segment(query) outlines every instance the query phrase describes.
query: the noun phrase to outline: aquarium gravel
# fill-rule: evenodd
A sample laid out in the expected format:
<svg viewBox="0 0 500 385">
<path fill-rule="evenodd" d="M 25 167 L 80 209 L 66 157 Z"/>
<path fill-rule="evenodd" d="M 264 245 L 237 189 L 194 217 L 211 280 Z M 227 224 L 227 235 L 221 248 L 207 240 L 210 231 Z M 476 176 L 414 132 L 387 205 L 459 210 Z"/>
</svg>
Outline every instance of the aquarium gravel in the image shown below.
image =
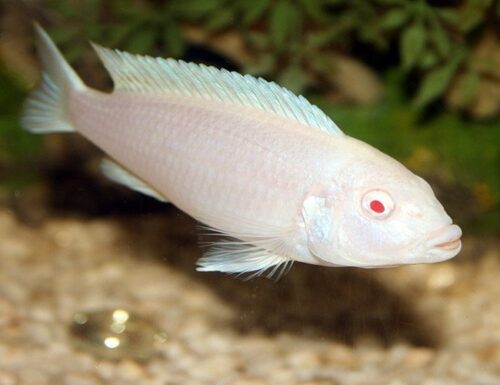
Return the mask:
<svg viewBox="0 0 500 385">
<path fill-rule="evenodd" d="M 192 222 L 186 217 L 173 214 L 114 219 L 46 218 L 37 226 L 20 223 L 10 211 L 2 209 L 0 218 L 0 385 L 37 385 L 216 384 L 249 385 L 270 384 L 333 385 L 339 384 L 404 385 L 472 384 L 495 385 L 500 384 L 500 258 L 497 241 L 465 238 L 463 254 L 453 261 L 434 265 L 422 265 L 376 271 L 360 271 L 299 266 L 278 282 L 255 280 L 246 282 L 220 274 L 193 273 L 195 261 L 199 254 Z M 162 329 L 166 336 L 151 359 L 142 363 L 126 357 L 117 361 L 100 359 L 75 348 L 71 341 L 70 325 L 76 312 L 126 308 Z M 370 293 L 376 293 L 377 301 L 371 301 Z"/>
</svg>

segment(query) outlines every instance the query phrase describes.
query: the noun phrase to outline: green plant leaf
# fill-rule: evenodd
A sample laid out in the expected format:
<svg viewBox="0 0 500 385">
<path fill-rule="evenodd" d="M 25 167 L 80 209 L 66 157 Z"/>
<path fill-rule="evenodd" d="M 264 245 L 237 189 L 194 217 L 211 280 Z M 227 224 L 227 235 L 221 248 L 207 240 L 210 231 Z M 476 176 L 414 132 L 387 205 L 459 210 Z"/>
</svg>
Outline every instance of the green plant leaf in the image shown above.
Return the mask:
<svg viewBox="0 0 500 385">
<path fill-rule="evenodd" d="M 170 55 L 176 57 L 180 57 L 184 53 L 185 47 L 185 40 L 179 25 L 173 21 L 169 21 L 164 25 L 163 36 L 164 41 Z"/>
<path fill-rule="evenodd" d="M 184 0 L 184 2 L 179 6 L 179 10 L 184 18 L 191 20 L 195 20 L 209 15 L 215 11 L 219 11 L 223 6 L 224 0 Z"/>
<path fill-rule="evenodd" d="M 327 45 L 340 38 L 345 31 L 336 25 L 325 29 L 325 28 L 309 33 L 306 40 L 306 44 L 312 47 L 317 48 L 323 47 Z"/>
<path fill-rule="evenodd" d="M 130 23 L 126 23 L 115 25 L 108 29 L 108 35 L 106 43 L 109 46 L 113 47 L 120 46 L 123 41 L 127 38 L 129 34 L 131 34 L 137 25 L 129 22 Z"/>
<path fill-rule="evenodd" d="M 64 45 L 76 38 L 80 31 L 79 31 L 77 27 L 73 26 L 69 27 L 65 25 L 61 25 L 59 26 L 50 28 L 49 31 L 51 37 L 57 44 Z"/>
<path fill-rule="evenodd" d="M 278 48 L 283 48 L 286 41 L 293 29 L 297 27 L 296 22 L 297 11 L 293 4 L 285 0 L 280 0 L 277 4 L 271 11 L 269 23 L 271 39 L 274 45 Z"/>
<path fill-rule="evenodd" d="M 433 50 L 428 50 L 419 58 L 418 63 L 418 65 L 420 69 L 426 70 L 436 65 L 438 61 L 438 57 L 435 51 Z"/>
<path fill-rule="evenodd" d="M 436 22 L 432 28 L 431 28 L 429 36 L 430 39 L 437 50 L 437 51 L 442 57 L 446 57 L 450 53 L 451 49 L 451 43 L 449 37 L 441 26 Z"/>
<path fill-rule="evenodd" d="M 111 8 L 113 12 L 114 13 L 122 17 L 130 18 L 134 19 L 138 17 L 138 14 L 142 13 L 141 12 L 134 4 L 131 4 L 129 0 L 115 0 L 111 2 Z"/>
<path fill-rule="evenodd" d="M 67 61 L 71 64 L 75 63 L 81 58 L 84 51 L 83 50 L 83 46 L 82 46 L 78 44 L 72 44 L 74 45 L 69 45 L 67 49 L 65 49 L 64 56 Z"/>
<path fill-rule="evenodd" d="M 256 76 L 258 76 L 271 73 L 276 64 L 276 56 L 271 53 L 265 53 L 259 56 L 257 62 L 247 64 L 244 68 L 244 72 Z"/>
<path fill-rule="evenodd" d="M 260 32 L 255 32 L 251 31 L 247 34 L 247 38 L 250 44 L 261 50 L 269 47 L 270 40 L 268 35 Z"/>
<path fill-rule="evenodd" d="M 231 25 L 235 20 L 235 14 L 233 9 L 229 8 L 224 9 L 219 11 L 210 17 L 205 25 L 209 31 L 217 31 L 225 28 Z"/>
<path fill-rule="evenodd" d="M 152 49 L 156 35 L 154 29 L 144 29 L 140 30 L 137 30 L 135 34 L 129 39 L 126 46 L 127 50 L 132 53 L 139 54 L 143 54 L 147 53 L 151 54 Z"/>
<path fill-rule="evenodd" d="M 75 4 L 72 4 L 66 0 L 61 0 L 63 1 L 57 1 L 55 5 L 55 7 L 61 14 L 67 18 L 71 18 L 77 16 L 80 10 L 76 6 L 75 8 Z"/>
<path fill-rule="evenodd" d="M 314 73 L 315 73 L 322 77 L 328 77 L 331 73 L 337 70 L 335 63 L 335 59 L 334 61 L 331 56 L 325 56 L 321 55 L 314 60 L 306 63 Z"/>
<path fill-rule="evenodd" d="M 376 2 L 383 5 L 407 5 L 407 0 L 377 0 Z"/>
<path fill-rule="evenodd" d="M 409 13 L 407 9 L 403 8 L 397 8 L 391 10 L 385 14 L 379 22 L 379 26 L 383 29 L 394 29 L 399 27 L 403 25 L 407 21 L 409 17 Z"/>
<path fill-rule="evenodd" d="M 245 5 L 242 9 L 242 20 L 243 24 L 247 25 L 251 24 L 261 17 L 269 6 L 270 4 L 270 0 L 254 0 L 252 1 L 244 0 L 241 2 Z"/>
<path fill-rule="evenodd" d="M 93 20 L 97 18 L 102 7 L 101 8 L 102 5 L 100 0 L 85 0 L 84 5 L 84 14 L 86 19 L 89 20 Z"/>
<path fill-rule="evenodd" d="M 487 7 L 491 1 L 487 0 L 488 1 L 478 1 L 468 1 L 464 10 L 462 14 L 462 19 L 460 25 L 463 31 L 469 31 L 474 28 L 480 23 L 482 22 L 484 13 Z"/>
<path fill-rule="evenodd" d="M 451 80 L 453 73 L 448 66 L 443 66 L 431 71 L 425 76 L 421 86 L 415 99 L 415 105 L 420 108 L 435 100 L 438 97 L 445 91 L 449 84 Z"/>
<path fill-rule="evenodd" d="M 6 166 L 13 161 L 15 168 L 12 174 L 22 176 L 23 172 L 20 173 L 19 162 L 24 162 L 32 160 L 40 151 L 42 141 L 40 137 L 32 135 L 21 129 L 19 122 L 20 109 L 25 97 L 25 84 L 12 73 L 4 68 L 1 59 L 0 62 L 0 94 L 0 163 L 2 171 L 2 178 L 0 178 L 0 185 L 4 185 L 7 182 L 5 176 Z"/>
<path fill-rule="evenodd" d="M 436 12 L 439 17 L 443 20 L 451 24 L 456 25 L 460 24 L 461 17 L 460 16 L 454 9 L 444 8 L 440 9 L 437 9 Z"/>
<path fill-rule="evenodd" d="M 474 68 L 470 67 L 466 74 L 462 78 L 460 84 L 460 90 L 462 95 L 463 105 L 468 105 L 472 100 L 476 93 L 477 89 L 479 85 L 479 76 L 477 72 Z"/>
<path fill-rule="evenodd" d="M 419 108 L 423 107 L 436 99 L 446 91 L 460 63 L 463 59 L 465 54 L 463 51 L 459 51 L 446 63 L 432 70 L 426 74 L 416 96 L 414 103 Z"/>
<path fill-rule="evenodd" d="M 425 45 L 426 41 L 426 30 L 421 22 L 414 22 L 410 27 L 403 31 L 400 42 L 400 51 L 402 62 L 402 64 L 405 69 L 409 69 L 413 67 L 421 53 Z"/>
<path fill-rule="evenodd" d="M 303 91 L 305 86 L 307 83 L 307 77 L 303 70 L 300 66 L 296 64 L 292 64 L 281 73 L 278 79 L 279 84 L 287 88 L 294 93 L 299 94 Z"/>
<path fill-rule="evenodd" d="M 379 29 L 377 24 L 373 23 L 366 23 L 363 28 L 360 29 L 359 33 L 359 37 L 362 42 L 365 42 L 373 45 L 377 48 L 382 48 L 387 45 L 387 41 L 381 33 L 381 30 Z"/>
<path fill-rule="evenodd" d="M 314 21 L 321 22 L 325 22 L 330 20 L 327 12 L 323 8 L 323 2 L 316 0 L 300 0 L 301 7 L 308 17 L 309 17 Z"/>
</svg>

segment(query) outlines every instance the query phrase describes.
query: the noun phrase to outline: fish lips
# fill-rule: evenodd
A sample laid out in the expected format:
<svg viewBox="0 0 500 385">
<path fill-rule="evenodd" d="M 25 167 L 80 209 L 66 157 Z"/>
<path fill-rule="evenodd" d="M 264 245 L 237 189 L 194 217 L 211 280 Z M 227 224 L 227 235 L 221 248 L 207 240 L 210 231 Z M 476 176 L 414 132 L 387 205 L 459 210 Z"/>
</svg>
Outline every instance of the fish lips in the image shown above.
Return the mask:
<svg viewBox="0 0 500 385">
<path fill-rule="evenodd" d="M 435 261 L 435 262 L 447 260 L 455 256 L 460 252 L 462 245 L 461 239 L 462 231 L 459 226 L 452 224 L 444 227 L 438 230 L 431 235 L 426 242 L 427 253 L 426 258 L 430 262 Z"/>
</svg>

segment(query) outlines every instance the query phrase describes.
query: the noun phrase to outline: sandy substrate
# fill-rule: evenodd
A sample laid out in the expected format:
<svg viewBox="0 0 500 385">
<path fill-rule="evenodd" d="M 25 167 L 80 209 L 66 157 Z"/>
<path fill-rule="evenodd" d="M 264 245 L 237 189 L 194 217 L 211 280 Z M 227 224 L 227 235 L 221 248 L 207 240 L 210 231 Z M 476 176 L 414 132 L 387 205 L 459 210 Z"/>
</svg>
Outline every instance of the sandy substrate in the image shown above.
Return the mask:
<svg viewBox="0 0 500 385">
<path fill-rule="evenodd" d="M 217 384 L 246 385 L 269 384 L 305 385 L 350 384 L 418 385 L 459 384 L 500 385 L 500 257 L 496 241 L 465 239 L 465 250 L 457 260 L 441 264 L 372 271 L 321 268 L 296 264 L 285 278 L 276 283 L 262 279 L 246 282 L 228 276 L 193 272 L 195 261 L 201 252 L 196 245 L 195 223 L 171 211 L 165 216 L 123 218 L 111 220 L 49 219 L 36 228 L 19 223 L 5 208 L 0 213 L 0 385 L 183 384 Z M 168 336 L 154 357 L 143 364 L 126 358 L 120 361 L 100 360 L 85 352 L 75 350 L 68 330 L 74 312 L 108 308 L 125 308 L 156 324 Z"/>
</svg>

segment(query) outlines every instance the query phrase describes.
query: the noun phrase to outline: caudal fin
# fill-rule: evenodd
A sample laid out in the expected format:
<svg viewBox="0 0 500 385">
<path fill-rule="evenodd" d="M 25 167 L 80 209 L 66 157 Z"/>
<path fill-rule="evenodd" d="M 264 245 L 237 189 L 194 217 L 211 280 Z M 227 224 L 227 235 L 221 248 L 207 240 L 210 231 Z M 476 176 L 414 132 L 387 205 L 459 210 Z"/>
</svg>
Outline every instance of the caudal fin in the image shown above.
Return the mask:
<svg viewBox="0 0 500 385">
<path fill-rule="evenodd" d="M 42 65 L 42 73 L 40 85 L 30 95 L 25 104 L 21 119 L 21 126 L 32 133 L 69 132 L 74 131 L 67 114 L 68 98 L 70 91 L 84 91 L 86 87 L 79 77 L 66 61 L 51 39 L 41 26 L 35 23 L 34 28 L 36 33 L 38 54 Z"/>
</svg>

